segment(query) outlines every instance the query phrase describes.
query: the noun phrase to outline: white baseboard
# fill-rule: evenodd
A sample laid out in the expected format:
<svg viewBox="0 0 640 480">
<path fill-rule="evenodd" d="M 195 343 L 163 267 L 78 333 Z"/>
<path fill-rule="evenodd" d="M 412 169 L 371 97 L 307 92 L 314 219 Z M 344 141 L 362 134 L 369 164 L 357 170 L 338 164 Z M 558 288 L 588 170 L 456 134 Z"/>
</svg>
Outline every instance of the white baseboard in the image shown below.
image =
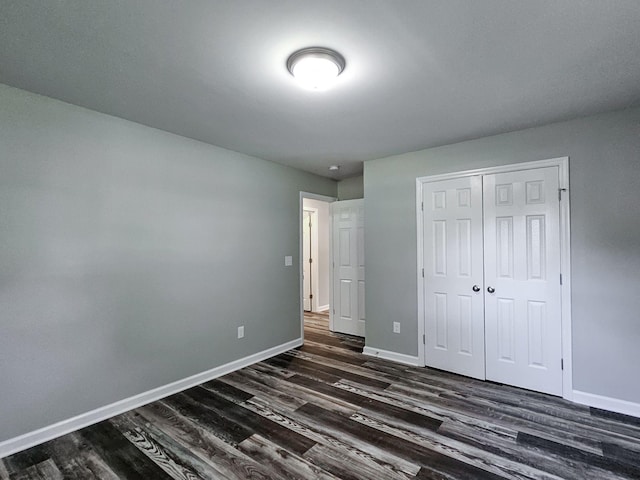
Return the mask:
<svg viewBox="0 0 640 480">
<path fill-rule="evenodd" d="M 107 419 L 190 388 L 274 356 L 300 346 L 303 344 L 303 339 L 299 338 L 215 368 L 139 394 L 59 422 L 5 441 L 0 442 L 0 459 L 18 452 Z"/>
<path fill-rule="evenodd" d="M 366 355 L 384 359 L 393 361 L 413 366 L 421 366 L 418 357 L 384 350 L 365 346 L 363 350 L 363 354 Z"/>
<path fill-rule="evenodd" d="M 640 403 L 636 403 L 628 401 L 575 390 L 573 390 L 573 402 L 597 408 L 619 413 L 634 416 L 640 418 Z"/>
<path fill-rule="evenodd" d="M 326 305 L 324 305 L 317 307 L 316 312 L 324 312 L 329 310 L 330 309 L 330 305 L 328 304 Z"/>
</svg>

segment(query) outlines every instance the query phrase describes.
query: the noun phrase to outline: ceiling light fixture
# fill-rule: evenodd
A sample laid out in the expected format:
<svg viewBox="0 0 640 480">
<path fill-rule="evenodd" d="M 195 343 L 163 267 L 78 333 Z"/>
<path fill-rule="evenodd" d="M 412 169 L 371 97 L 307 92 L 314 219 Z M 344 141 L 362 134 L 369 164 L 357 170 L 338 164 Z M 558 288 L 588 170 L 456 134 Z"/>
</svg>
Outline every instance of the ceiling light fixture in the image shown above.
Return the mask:
<svg viewBox="0 0 640 480">
<path fill-rule="evenodd" d="M 329 165 L 329 170 L 332 171 L 338 171 L 340 167 L 339 165 L 331 165 L 330 167 Z"/>
<path fill-rule="evenodd" d="M 345 68 L 345 62 L 344 57 L 334 50 L 322 47 L 308 47 L 295 52 L 287 59 L 287 67 L 290 73 L 306 88 L 314 90 L 324 90 L 330 86 Z"/>
</svg>

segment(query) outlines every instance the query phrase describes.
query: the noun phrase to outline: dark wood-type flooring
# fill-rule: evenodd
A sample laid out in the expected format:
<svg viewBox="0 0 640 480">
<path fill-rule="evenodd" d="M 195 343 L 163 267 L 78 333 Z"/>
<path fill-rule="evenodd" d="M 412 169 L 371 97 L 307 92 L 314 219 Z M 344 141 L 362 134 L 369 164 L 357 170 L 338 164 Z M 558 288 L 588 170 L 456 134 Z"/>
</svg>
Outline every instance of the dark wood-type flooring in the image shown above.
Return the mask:
<svg viewBox="0 0 640 480">
<path fill-rule="evenodd" d="M 640 478 L 640 419 L 575 405 L 554 397 L 467 378 L 425 368 L 414 368 L 361 355 L 362 342 L 359 338 L 329 333 L 325 315 L 306 315 L 305 346 L 154 403 L 14 455 L 0 461 L 0 479 L 224 479 L 495 479 L 499 478 L 586 479 Z"/>
</svg>

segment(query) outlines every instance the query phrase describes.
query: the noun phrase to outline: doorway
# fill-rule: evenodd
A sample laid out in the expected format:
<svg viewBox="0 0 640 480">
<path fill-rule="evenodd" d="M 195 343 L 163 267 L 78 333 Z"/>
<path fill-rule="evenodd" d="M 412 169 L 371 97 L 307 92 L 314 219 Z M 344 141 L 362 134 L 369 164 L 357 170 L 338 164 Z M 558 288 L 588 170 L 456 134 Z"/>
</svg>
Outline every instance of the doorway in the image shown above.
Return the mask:
<svg viewBox="0 0 640 480">
<path fill-rule="evenodd" d="M 300 192 L 299 220 L 300 224 L 299 236 L 300 242 L 300 315 L 301 335 L 304 339 L 304 313 L 328 313 L 331 305 L 330 290 L 330 276 L 331 272 L 330 255 L 331 244 L 330 239 L 330 204 L 337 199 L 331 197 L 304 192 Z"/>
<path fill-rule="evenodd" d="M 419 349 L 423 364 L 465 375 L 567 397 L 571 391 L 571 357 L 569 235 L 568 158 L 562 158 L 418 179 L 418 297 L 421 338 Z"/>
</svg>

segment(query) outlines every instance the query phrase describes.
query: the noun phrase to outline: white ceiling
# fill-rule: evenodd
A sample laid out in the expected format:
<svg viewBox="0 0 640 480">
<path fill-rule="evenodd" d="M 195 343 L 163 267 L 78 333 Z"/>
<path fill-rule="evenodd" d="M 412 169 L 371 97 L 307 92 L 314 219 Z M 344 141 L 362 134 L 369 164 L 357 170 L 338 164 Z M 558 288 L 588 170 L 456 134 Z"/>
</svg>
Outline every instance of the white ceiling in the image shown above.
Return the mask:
<svg viewBox="0 0 640 480">
<path fill-rule="evenodd" d="M 322 0 L 314 2 L 298 0 L 0 0 L 0 82 L 230 149 L 330 177 L 344 178 L 361 172 L 361 161 L 640 104 L 640 0 L 387 0 Z M 295 50 L 310 46 L 334 47 L 346 58 L 347 66 L 334 88 L 323 93 L 300 89 L 286 70 L 286 58 Z M 337 162 L 343 167 L 335 176 L 326 167 Z"/>
</svg>

